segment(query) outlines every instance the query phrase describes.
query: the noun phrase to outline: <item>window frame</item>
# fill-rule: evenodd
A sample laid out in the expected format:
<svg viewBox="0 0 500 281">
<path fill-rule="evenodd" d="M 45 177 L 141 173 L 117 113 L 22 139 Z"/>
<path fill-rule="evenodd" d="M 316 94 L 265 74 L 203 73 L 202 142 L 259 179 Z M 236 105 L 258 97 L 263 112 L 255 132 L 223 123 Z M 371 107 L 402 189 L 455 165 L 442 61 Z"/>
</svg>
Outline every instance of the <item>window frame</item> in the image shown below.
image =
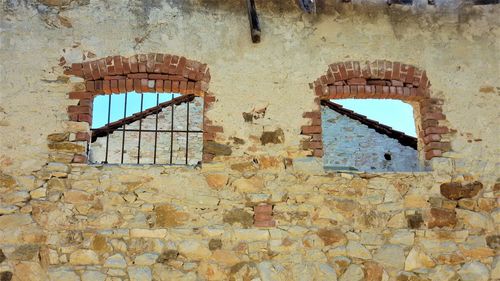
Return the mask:
<svg viewBox="0 0 500 281">
<path fill-rule="evenodd" d="M 65 74 L 84 78 L 84 90 L 68 92 L 69 100 L 78 100 L 77 105 L 69 105 L 67 110 L 69 121 L 84 122 L 89 125 L 86 130 L 75 132 L 74 138 L 70 141 L 83 143 L 86 148 L 91 139 L 92 109 L 94 97 L 100 95 L 123 94 L 133 91 L 139 94 L 146 93 L 177 93 L 183 95 L 191 95 L 203 97 L 203 146 L 202 163 L 211 162 L 216 155 L 211 151 L 206 151 L 205 147 L 216 141 L 217 134 L 223 132 L 223 128 L 214 124 L 206 115 L 207 110 L 212 107 L 215 101 L 215 96 L 208 92 L 208 86 L 211 78 L 208 66 L 202 63 L 181 56 L 157 53 L 139 54 L 130 57 L 116 56 L 111 56 L 91 61 L 80 63 L 74 63 L 65 70 Z M 83 152 L 79 149 L 74 153 L 71 163 L 89 164 L 88 157 L 88 148 Z"/>
<path fill-rule="evenodd" d="M 323 147 L 321 102 L 333 99 L 396 99 L 408 103 L 413 106 L 417 133 L 419 156 L 423 168 L 428 161 L 436 157 L 443 157 L 445 153 L 451 150 L 450 142 L 446 140 L 446 134 L 451 133 L 446 124 L 446 117 L 442 112 L 443 100 L 431 97 L 430 82 L 425 71 L 412 65 L 384 60 L 378 60 L 371 62 L 349 61 L 330 64 L 327 73 L 310 84 L 315 94 L 315 107 L 313 111 L 303 113 L 304 118 L 310 119 L 309 124 L 301 127 L 301 134 L 306 137 L 302 142 L 302 149 L 308 151 L 310 156 L 323 158 Z"/>
</svg>

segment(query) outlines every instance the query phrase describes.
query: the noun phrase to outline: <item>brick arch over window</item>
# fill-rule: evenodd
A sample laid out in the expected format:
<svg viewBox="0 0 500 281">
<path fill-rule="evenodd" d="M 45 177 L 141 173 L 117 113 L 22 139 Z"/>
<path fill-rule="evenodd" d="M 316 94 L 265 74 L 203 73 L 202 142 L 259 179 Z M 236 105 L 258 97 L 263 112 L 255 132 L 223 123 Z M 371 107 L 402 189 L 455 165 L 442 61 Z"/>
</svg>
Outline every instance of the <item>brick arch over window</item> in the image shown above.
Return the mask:
<svg viewBox="0 0 500 281">
<path fill-rule="evenodd" d="M 173 92 L 185 95 L 194 95 L 203 97 L 204 101 L 203 136 L 204 145 L 203 154 L 203 161 L 207 162 L 212 160 L 215 155 L 211 150 L 205 148 L 214 146 L 216 134 L 223 131 L 222 127 L 213 125 L 211 121 L 206 118 L 205 113 L 215 102 L 215 97 L 207 91 L 211 77 L 207 65 L 181 56 L 156 53 L 140 54 L 129 57 L 117 56 L 112 56 L 82 63 L 75 63 L 65 70 L 65 74 L 85 78 L 85 90 L 68 93 L 69 98 L 78 100 L 78 104 L 68 106 L 68 114 L 71 121 L 85 122 L 91 125 L 92 119 L 92 110 L 93 98 L 97 95 L 116 94 L 134 91 L 138 93 L 151 92 Z M 90 138 L 90 131 L 76 133 L 72 141 L 83 141 L 88 142 Z M 87 163 L 87 156 L 80 151 L 74 155 L 72 162 L 77 163 Z"/>
<path fill-rule="evenodd" d="M 442 112 L 443 100 L 430 97 L 430 83 L 425 71 L 414 66 L 397 62 L 392 62 L 385 60 L 378 60 L 373 62 L 350 61 L 331 64 L 326 74 L 317 79 L 312 85 L 316 96 L 315 100 L 317 107 L 315 111 L 303 113 L 303 117 L 311 119 L 310 125 L 303 126 L 300 133 L 310 137 L 303 142 L 303 149 L 311 151 L 311 155 L 317 157 L 323 157 L 323 150 L 320 103 L 324 100 L 350 98 L 359 99 L 397 99 L 414 104 L 419 112 L 417 118 L 417 133 L 419 137 L 419 144 L 423 149 L 426 161 L 440 156 L 451 149 L 450 143 L 442 140 L 444 135 L 449 133 L 449 129 L 440 123 L 447 118 Z"/>
</svg>

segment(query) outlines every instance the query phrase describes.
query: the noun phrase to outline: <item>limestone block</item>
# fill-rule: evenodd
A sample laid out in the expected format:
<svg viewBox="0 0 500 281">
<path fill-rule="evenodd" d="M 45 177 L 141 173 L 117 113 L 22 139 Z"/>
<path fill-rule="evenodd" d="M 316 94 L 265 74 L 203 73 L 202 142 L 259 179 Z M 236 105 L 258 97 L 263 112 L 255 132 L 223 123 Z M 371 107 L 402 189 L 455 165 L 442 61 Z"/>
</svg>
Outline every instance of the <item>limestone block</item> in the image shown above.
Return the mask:
<svg viewBox="0 0 500 281">
<path fill-rule="evenodd" d="M 369 250 L 364 247 L 363 245 L 358 242 L 354 241 L 349 241 L 346 247 L 347 255 L 350 257 L 358 258 L 363 259 L 370 259 L 373 257 L 372 256 Z"/>
<path fill-rule="evenodd" d="M 73 204 L 86 203 L 93 201 L 93 196 L 90 194 L 86 192 L 78 190 L 69 190 L 64 192 L 64 200 L 69 203 Z"/>
<path fill-rule="evenodd" d="M 153 253 L 145 253 L 141 255 L 135 257 L 134 262 L 135 265 L 146 266 L 154 265 L 159 256 L 159 254 Z"/>
<path fill-rule="evenodd" d="M 315 271 L 315 273 L 313 277 L 313 280 L 336 281 L 337 279 L 337 275 L 335 269 L 334 269 L 329 265 L 325 263 L 318 263 L 320 264 L 316 264 Z"/>
<path fill-rule="evenodd" d="M 167 230 L 165 229 L 131 229 L 130 232 L 130 237 L 133 238 L 163 238 L 167 235 Z"/>
<path fill-rule="evenodd" d="M 80 281 L 80 278 L 75 272 L 68 268 L 57 268 L 53 269 L 49 269 L 48 273 L 49 275 L 49 280 L 52 281 Z"/>
<path fill-rule="evenodd" d="M 208 247 L 208 245 L 197 240 L 185 240 L 179 243 L 178 249 L 179 253 L 184 256 L 189 260 L 197 261 L 199 260 L 206 259 L 211 256 L 211 252 Z"/>
<path fill-rule="evenodd" d="M 243 178 L 236 179 L 232 184 L 237 192 L 248 193 L 257 193 L 263 189 L 264 187 L 264 182 L 263 178 L 258 176 L 253 177 L 249 179 Z"/>
<path fill-rule="evenodd" d="M 496 256 L 493 260 L 491 267 L 491 279 L 496 280 L 496 279 L 500 279 L 500 256 Z"/>
<path fill-rule="evenodd" d="M 272 281 L 276 280 L 276 281 L 280 280 L 284 280 L 284 278 L 282 278 L 282 276 L 279 271 L 279 268 L 276 268 L 274 264 L 269 261 L 264 261 L 257 264 L 257 267 L 260 279 L 263 281 Z"/>
<path fill-rule="evenodd" d="M 189 214 L 185 212 L 178 211 L 174 206 L 167 204 L 161 205 L 155 207 L 156 219 L 156 227 L 172 227 L 179 226 L 185 223 L 189 218 Z"/>
<path fill-rule="evenodd" d="M 326 246 L 333 245 L 337 246 L 343 244 L 347 241 L 345 234 L 339 229 L 331 229 L 321 228 L 323 229 L 318 230 L 317 234 L 323 241 L 325 245 Z"/>
<path fill-rule="evenodd" d="M 494 224 L 492 218 L 484 214 L 467 210 L 458 209 L 456 210 L 457 214 L 457 216 L 461 221 L 462 219 L 464 223 L 468 228 L 477 229 L 483 229 L 489 231 L 493 231 L 494 229 Z"/>
<path fill-rule="evenodd" d="M 18 207 L 14 205 L 12 205 L 0 204 L 0 215 L 5 215 L 15 213 L 18 209 Z"/>
<path fill-rule="evenodd" d="M 105 281 L 106 277 L 106 275 L 98 271 L 86 271 L 82 273 L 81 277 L 81 281 Z"/>
<path fill-rule="evenodd" d="M 212 174 L 209 174 L 205 175 L 205 179 L 210 187 L 215 189 L 217 190 L 221 189 L 228 183 L 229 177 L 227 174 L 223 173 L 216 173 Z"/>
<path fill-rule="evenodd" d="M 210 259 L 220 264 L 227 266 L 232 266 L 240 262 L 240 259 L 236 253 L 232 251 L 226 250 L 221 250 L 219 249 L 214 251 Z"/>
<path fill-rule="evenodd" d="M 371 261 L 370 261 L 363 263 L 365 276 L 365 281 L 382 281 L 384 276 L 384 271 L 383 267 L 379 264 L 375 262 Z"/>
<path fill-rule="evenodd" d="M 104 264 L 104 267 L 111 268 L 122 268 L 120 269 L 126 268 L 127 264 L 127 263 L 124 257 L 120 254 L 116 254 L 107 258 Z"/>
<path fill-rule="evenodd" d="M 415 233 L 411 231 L 407 230 L 398 230 L 393 233 L 393 234 L 389 241 L 392 244 L 399 244 L 407 246 L 409 246 L 413 245 L 415 236 Z"/>
<path fill-rule="evenodd" d="M 31 198 L 36 199 L 38 199 L 46 197 L 47 193 L 47 188 L 37 188 L 39 189 L 32 190 L 30 193 Z"/>
<path fill-rule="evenodd" d="M 143 267 L 133 266 L 128 268 L 128 275 L 130 279 L 130 281 L 151 281 L 152 279 L 152 273 L 150 268 L 146 267 Z"/>
<path fill-rule="evenodd" d="M 313 157 L 305 157 L 301 158 L 297 158 L 293 159 L 293 169 L 294 171 L 306 174 L 320 174 L 324 173 L 323 167 L 323 163 L 321 159 Z"/>
<path fill-rule="evenodd" d="M 197 272 L 199 276 L 201 276 L 203 280 L 213 281 L 218 280 L 226 280 L 228 279 L 225 273 L 217 264 L 210 262 L 203 261 L 199 264 Z"/>
<path fill-rule="evenodd" d="M 364 272 L 360 265 L 355 264 L 351 264 L 342 275 L 339 280 L 340 281 L 360 281 L 364 280 Z"/>
<path fill-rule="evenodd" d="M 47 271 L 43 268 L 42 268 L 40 264 L 35 262 L 30 262 L 22 261 L 15 265 L 14 270 L 14 276 L 22 276 L 23 278 L 22 280 L 45 281 L 49 279 L 47 275 Z M 50 280 L 53 281 L 52 276 L 49 271 Z M 64 279 L 53 279 L 58 281 L 62 281 Z M 67 279 L 71 281 L 73 279 Z"/>
<path fill-rule="evenodd" d="M 70 255 L 70 264 L 75 265 L 92 265 L 99 264 L 99 258 L 97 254 L 93 251 L 91 250 L 79 249 L 81 250 L 77 250 Z"/>
<path fill-rule="evenodd" d="M 404 269 L 407 271 L 412 271 L 417 269 L 426 268 L 431 268 L 435 266 L 435 262 L 419 248 L 418 247 L 414 247 L 409 253 L 406 259 Z"/>
<path fill-rule="evenodd" d="M 398 271 L 404 269 L 404 262 L 405 256 L 403 247 L 396 245 L 386 244 L 377 250 L 373 256 L 374 261 L 379 263 L 384 266 L 385 269 L 393 271 Z"/>
<path fill-rule="evenodd" d="M 488 281 L 490 276 L 490 273 L 487 267 L 483 264 L 477 261 L 473 261 L 471 262 L 465 263 L 462 267 L 458 272 L 459 275 L 463 281 Z"/>
<path fill-rule="evenodd" d="M 269 238 L 269 231 L 264 229 L 236 229 L 234 232 L 234 239 L 238 241 L 249 241 L 268 240 Z"/>
<path fill-rule="evenodd" d="M 432 280 L 447 281 L 455 281 L 459 279 L 460 278 L 453 268 L 452 266 L 446 265 L 439 265 L 437 266 L 436 266 L 433 272 L 429 274 L 429 278 Z"/>
<path fill-rule="evenodd" d="M 5 194 L 1 197 L 4 204 L 16 204 L 25 202 L 30 198 L 30 194 L 28 192 L 24 191 L 17 191 L 19 192 L 14 192 Z"/>
<path fill-rule="evenodd" d="M 337 276 L 341 276 L 346 270 L 347 268 L 351 263 L 351 259 L 347 258 L 349 257 L 335 255 L 332 259 L 331 258 L 330 264 L 333 264 Z M 327 255 L 331 257 L 332 256 L 328 253 Z"/>
</svg>

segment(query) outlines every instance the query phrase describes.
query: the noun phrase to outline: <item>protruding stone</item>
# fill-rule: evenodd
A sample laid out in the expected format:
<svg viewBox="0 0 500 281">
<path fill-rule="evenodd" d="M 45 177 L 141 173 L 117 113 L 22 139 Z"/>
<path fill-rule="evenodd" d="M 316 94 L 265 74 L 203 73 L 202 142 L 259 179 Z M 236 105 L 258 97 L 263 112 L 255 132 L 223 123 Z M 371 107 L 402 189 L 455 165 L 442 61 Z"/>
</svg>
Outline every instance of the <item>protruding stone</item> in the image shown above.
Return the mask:
<svg viewBox="0 0 500 281">
<path fill-rule="evenodd" d="M 427 255 L 417 247 L 414 247 L 409 253 L 407 257 L 404 265 L 404 269 L 407 271 L 412 271 L 416 269 L 427 268 L 431 268 L 435 266 L 435 262 Z"/>
<path fill-rule="evenodd" d="M 475 182 L 464 185 L 460 183 L 447 183 L 441 184 L 440 189 L 442 195 L 447 198 L 451 200 L 457 200 L 463 198 L 471 198 L 477 195 L 483 187 L 483 183 L 476 181 Z"/>
<path fill-rule="evenodd" d="M 472 261 L 474 262 L 469 262 L 463 265 L 461 269 L 458 272 L 459 276 L 460 276 L 462 281 L 488 281 L 490 276 L 490 273 L 487 267 L 483 264 L 477 261 Z"/>
<path fill-rule="evenodd" d="M 99 264 L 99 260 L 98 256 L 94 251 L 90 250 L 80 249 L 82 250 L 77 250 L 70 255 L 70 264 L 75 265 L 92 265 Z"/>
<path fill-rule="evenodd" d="M 428 224 L 429 229 L 430 228 L 441 227 L 453 227 L 456 225 L 457 221 L 456 212 L 453 210 L 446 209 L 442 208 L 431 208 L 430 213 L 431 218 Z"/>
</svg>

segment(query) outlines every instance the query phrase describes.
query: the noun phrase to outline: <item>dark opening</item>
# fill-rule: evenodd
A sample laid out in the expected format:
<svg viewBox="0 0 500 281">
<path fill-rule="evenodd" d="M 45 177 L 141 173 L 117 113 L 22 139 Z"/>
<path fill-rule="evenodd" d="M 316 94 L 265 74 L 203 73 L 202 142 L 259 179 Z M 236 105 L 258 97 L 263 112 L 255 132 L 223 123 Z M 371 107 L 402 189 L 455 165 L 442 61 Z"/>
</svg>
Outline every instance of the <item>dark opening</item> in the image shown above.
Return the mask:
<svg viewBox="0 0 500 281">
<path fill-rule="evenodd" d="M 392 160 L 391 154 L 387 153 L 385 153 L 384 156 L 385 159 L 388 160 Z"/>
</svg>

